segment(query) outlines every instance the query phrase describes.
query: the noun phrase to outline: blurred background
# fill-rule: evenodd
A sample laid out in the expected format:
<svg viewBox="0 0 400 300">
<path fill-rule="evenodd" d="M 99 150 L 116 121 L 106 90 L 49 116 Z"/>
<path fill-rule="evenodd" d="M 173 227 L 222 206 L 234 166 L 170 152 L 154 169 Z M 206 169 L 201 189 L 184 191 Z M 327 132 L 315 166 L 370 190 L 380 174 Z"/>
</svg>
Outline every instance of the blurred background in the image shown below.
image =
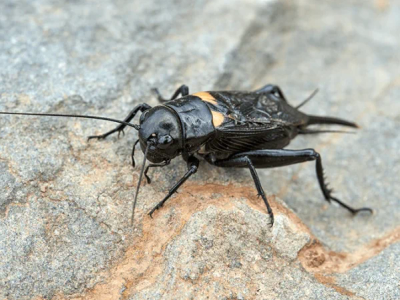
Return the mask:
<svg viewBox="0 0 400 300">
<path fill-rule="evenodd" d="M 228 269 L 239 276 L 234 281 L 217 279 L 199 267 L 183 276 L 177 258 L 186 244 L 172 244 L 180 238 L 190 245 L 195 245 L 188 232 L 180 231 L 194 218 L 179 212 L 183 205 L 212 231 L 211 215 L 205 204 L 216 197 L 226 206 L 233 196 L 225 197 L 219 186 L 249 187 L 249 199 L 242 195 L 232 202 L 237 207 L 258 201 L 248 171 L 224 170 L 203 164 L 182 196 L 193 200 L 172 202 L 152 220 L 144 215 L 185 171 L 185 163 L 178 159 L 167 169 L 152 171 L 153 185 L 143 185 L 140 196 L 138 226 L 133 232 L 128 221 L 138 174 L 130 165 L 130 151 L 137 132 L 128 129 L 124 138 L 113 137 L 104 141 L 87 143 L 86 136 L 102 133 L 113 128 L 113 124 L 89 120 L 0 117 L 0 298 L 15 299 L 80 297 L 98 299 L 99 295 L 109 299 L 159 299 L 163 297 L 178 299 L 201 298 L 200 290 L 208 289 L 210 298 L 263 299 L 310 299 L 333 298 L 399 299 L 399 294 L 400 216 L 400 163 L 400 137 L 398 133 L 400 118 L 400 2 L 396 0 L 345 0 L 325 1 L 225 0 L 203 1 L 158 0 L 140 1 L 131 0 L 65 1 L 47 0 L 21 1 L 3 0 L 0 4 L 0 111 L 78 113 L 93 114 L 123 119 L 137 103 L 158 104 L 150 89 L 156 87 L 167 97 L 182 84 L 188 85 L 191 93 L 206 90 L 254 90 L 268 83 L 280 85 L 291 104 L 297 105 L 317 87 L 320 92 L 301 110 L 313 114 L 335 116 L 357 122 L 361 126 L 356 135 L 332 134 L 298 137 L 288 149 L 314 148 L 321 153 L 327 177 L 339 198 L 355 207 L 368 206 L 376 210 L 374 215 L 363 214 L 353 218 L 343 209 L 325 202 L 316 182 L 314 162 L 280 169 L 259 171 L 263 185 L 270 198 L 279 197 L 295 213 L 307 229 L 305 241 L 290 260 L 281 260 L 280 251 L 261 246 L 277 256 L 272 266 L 276 281 L 265 282 L 265 269 L 252 272 L 252 264 L 243 260 L 248 250 L 247 240 L 214 253 L 202 252 L 205 266 L 207 260 L 223 261 L 234 252 L 241 267 Z M 298 250 L 312 242 L 322 245 L 348 266 L 310 272 L 296 257 Z M 203 194 L 199 186 L 213 183 L 216 195 Z M 225 226 L 236 226 L 237 220 L 227 220 Z M 260 225 L 268 219 L 259 213 Z M 205 206 L 189 206 L 198 200 Z M 221 266 L 216 268 L 222 274 L 228 272 Z M 137 151 L 137 162 L 143 156 Z M 191 278 L 191 272 L 202 274 Z M 214 244 L 220 243 L 216 234 Z M 189 260 L 185 266 L 196 264 Z M 155 271 L 152 262 L 160 267 Z"/>
</svg>

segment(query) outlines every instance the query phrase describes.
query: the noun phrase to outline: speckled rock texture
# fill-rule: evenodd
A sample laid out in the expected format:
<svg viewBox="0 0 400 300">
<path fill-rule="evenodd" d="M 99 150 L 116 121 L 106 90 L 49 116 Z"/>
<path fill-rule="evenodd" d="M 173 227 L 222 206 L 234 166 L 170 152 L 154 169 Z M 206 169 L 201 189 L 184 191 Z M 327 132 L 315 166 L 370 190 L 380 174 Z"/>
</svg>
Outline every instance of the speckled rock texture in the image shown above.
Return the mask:
<svg viewBox="0 0 400 300">
<path fill-rule="evenodd" d="M 354 217 L 340 207 L 324 202 L 316 180 L 314 162 L 278 169 L 258 171 L 275 213 L 275 225 L 270 229 L 268 215 L 247 170 L 219 169 L 203 163 L 195 176 L 151 219 L 146 214 L 185 172 L 186 164 L 178 158 L 168 168 L 151 170 L 152 184 L 142 183 L 134 229 L 130 225 L 130 212 L 140 171 L 130 165 L 130 154 L 138 133 L 127 129 L 124 137 L 112 136 L 103 141 L 86 141 L 87 136 L 104 132 L 116 125 L 107 122 L 74 119 L 0 116 L 0 299 L 400 299 L 400 198 L 400 137 L 398 130 L 400 123 L 400 2 L 385 0 L 274 1 L 218 0 L 210 1 L 130 0 L 70 1 L 52 0 L 22 1 L 2 0 L 0 6 L 0 111 L 16 111 L 93 114 L 123 119 L 137 103 L 158 104 L 150 89 L 157 86 L 166 97 L 184 82 L 194 92 L 205 90 L 252 90 L 269 83 L 279 84 L 292 104 L 299 103 L 318 87 L 320 93 L 302 109 L 310 114 L 331 115 L 356 121 L 361 127 L 356 134 L 331 134 L 298 137 L 288 149 L 314 148 L 321 153 L 327 176 L 338 197 L 356 207 L 371 206 L 375 215 L 364 214 Z M 136 161 L 142 161 L 143 155 L 137 150 Z"/>
</svg>

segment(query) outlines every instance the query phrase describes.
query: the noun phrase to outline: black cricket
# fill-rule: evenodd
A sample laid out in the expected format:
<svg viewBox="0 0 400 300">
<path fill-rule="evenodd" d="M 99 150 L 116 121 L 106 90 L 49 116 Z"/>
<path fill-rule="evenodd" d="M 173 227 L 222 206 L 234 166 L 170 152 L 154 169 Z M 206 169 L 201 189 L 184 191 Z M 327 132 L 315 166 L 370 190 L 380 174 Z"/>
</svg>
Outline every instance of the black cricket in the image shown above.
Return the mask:
<svg viewBox="0 0 400 300">
<path fill-rule="evenodd" d="M 338 118 L 308 115 L 298 110 L 316 94 L 314 93 L 296 107 L 291 106 L 278 86 L 269 84 L 253 92 L 239 91 L 219 91 L 201 92 L 190 95 L 188 87 L 184 85 L 177 89 L 170 99 L 163 98 L 158 91 L 154 89 L 161 104 L 154 107 L 144 103 L 135 107 L 123 121 L 103 117 L 79 115 L 25 113 L 14 113 L 0 112 L 0 114 L 38 115 L 100 119 L 120 123 L 116 128 L 102 135 L 91 136 L 87 139 L 103 139 L 114 133 L 120 134 L 127 125 L 139 131 L 139 138 L 134 144 L 132 151 L 132 164 L 134 165 L 134 151 L 138 141 L 144 154 L 144 159 L 134 200 L 131 221 L 133 223 L 135 207 L 141 181 L 144 174 L 150 184 L 150 179 L 147 174 L 150 168 L 167 166 L 174 157 L 181 156 L 187 163 L 188 171 L 169 191 L 167 195 L 149 212 L 150 216 L 168 200 L 186 180 L 196 173 L 201 159 L 217 167 L 232 168 L 248 168 L 253 179 L 259 196 L 263 199 L 270 217 L 270 224 L 273 225 L 274 216 L 255 169 L 279 167 L 310 161 L 316 161 L 316 174 L 323 196 L 328 202 L 334 201 L 355 215 L 361 211 L 373 211 L 367 207 L 356 209 L 351 207 L 332 195 L 332 189 L 329 189 L 325 180 L 321 157 L 314 149 L 291 150 L 283 149 L 299 134 L 313 134 L 337 131 L 307 129 L 310 124 L 333 124 L 357 128 L 357 124 Z M 139 125 L 129 123 L 139 111 L 142 112 Z M 151 162 L 145 169 L 146 159 Z"/>
</svg>

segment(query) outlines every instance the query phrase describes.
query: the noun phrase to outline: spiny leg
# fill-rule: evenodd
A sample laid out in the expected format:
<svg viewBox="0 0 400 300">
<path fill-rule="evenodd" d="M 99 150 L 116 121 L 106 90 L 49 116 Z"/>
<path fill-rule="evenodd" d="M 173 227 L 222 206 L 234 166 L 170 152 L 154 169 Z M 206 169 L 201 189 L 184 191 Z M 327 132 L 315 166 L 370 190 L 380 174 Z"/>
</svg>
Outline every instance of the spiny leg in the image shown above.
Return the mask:
<svg viewBox="0 0 400 300">
<path fill-rule="evenodd" d="M 139 111 L 143 112 L 151 108 L 149 105 L 144 103 L 144 104 L 137 105 L 129 114 L 124 120 L 124 122 L 130 122 L 135 116 Z M 104 134 L 99 135 L 91 136 L 88 137 L 88 140 L 95 138 L 100 139 L 104 139 L 108 136 L 114 133 L 118 132 L 119 135 L 127 125 L 121 124 L 120 125 Z"/>
<path fill-rule="evenodd" d="M 162 201 L 161 201 L 149 212 L 149 216 L 152 217 L 152 214 L 157 210 L 164 205 L 164 204 L 178 189 L 190 176 L 196 173 L 199 165 L 199 160 L 193 156 L 192 156 L 188 158 L 188 170 L 184 176 L 172 187 Z"/>
<path fill-rule="evenodd" d="M 165 102 L 176 99 L 179 95 L 184 96 L 190 95 L 189 94 L 189 90 L 188 86 L 184 85 L 183 85 L 179 87 L 171 97 L 170 99 L 166 99 L 162 97 L 158 89 L 156 88 L 151 89 L 157 94 L 157 97 L 160 102 Z"/>
<path fill-rule="evenodd" d="M 319 153 L 315 152 L 316 160 L 316 168 L 317 176 L 319 183 L 321 189 L 325 198 L 328 202 L 333 201 L 334 201 L 351 212 L 354 215 L 361 211 L 368 211 L 373 214 L 373 210 L 371 208 L 365 207 L 357 209 L 351 207 L 343 202 L 337 198 L 332 196 L 332 192 L 333 190 L 328 188 L 327 184 L 325 182 L 324 172 L 322 164 L 322 161 L 320 156 Z"/>
<path fill-rule="evenodd" d="M 147 174 L 150 168 L 161 167 L 162 167 L 166 166 L 170 164 L 171 160 L 166 160 L 160 163 L 150 164 L 146 167 L 144 174 L 144 175 L 146 178 L 149 185 L 151 183 L 151 179 L 150 178 Z"/>
<path fill-rule="evenodd" d="M 331 195 L 332 191 L 327 186 L 324 179 L 322 161 L 319 153 L 312 149 L 297 150 L 275 149 L 269 150 L 257 150 L 240 153 L 234 155 L 228 159 L 213 162 L 216 166 L 225 167 L 245 167 L 244 162 L 249 158 L 255 168 L 267 168 L 280 167 L 310 161 L 316 161 L 316 170 L 317 176 L 322 193 L 327 201 L 334 201 L 351 212 L 353 215 L 361 211 L 367 211 L 372 212 L 372 209 L 366 207 L 357 209 L 351 207 Z"/>
</svg>

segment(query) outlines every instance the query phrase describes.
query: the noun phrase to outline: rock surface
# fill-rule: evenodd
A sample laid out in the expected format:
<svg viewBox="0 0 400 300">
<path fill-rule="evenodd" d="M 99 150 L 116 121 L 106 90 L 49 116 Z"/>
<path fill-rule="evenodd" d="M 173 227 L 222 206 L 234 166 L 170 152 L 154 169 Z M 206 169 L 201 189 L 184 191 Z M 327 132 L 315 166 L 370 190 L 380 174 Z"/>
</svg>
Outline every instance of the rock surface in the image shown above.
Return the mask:
<svg viewBox="0 0 400 300">
<path fill-rule="evenodd" d="M 386 0 L 322 1 L 251 1 L 239 0 L 191 1 L 111 1 L 18 1 L 4 0 L 0 7 L 0 110 L 93 114 L 121 118 L 138 103 L 158 104 L 149 89 L 157 86 L 166 96 L 184 82 L 192 92 L 215 89 L 255 89 L 267 83 L 278 83 L 292 103 L 299 103 L 317 86 L 321 92 L 302 110 L 314 114 L 326 114 L 354 120 L 362 126 L 357 135 L 335 134 L 299 137 L 289 148 L 315 148 L 321 153 L 328 178 L 338 197 L 355 206 L 371 206 L 376 214 L 352 217 L 342 209 L 324 202 L 315 179 L 313 163 L 259 172 L 275 212 L 276 220 L 272 230 L 263 204 L 257 196 L 247 170 L 220 170 L 203 163 L 196 175 L 151 220 L 146 214 L 185 171 L 185 164 L 178 159 L 170 167 L 152 171 L 153 184 L 141 186 L 135 230 L 128 224 L 139 171 L 130 166 L 130 151 L 137 132 L 127 130 L 125 138 L 112 137 L 102 141 L 86 141 L 86 136 L 110 130 L 114 124 L 87 120 L 0 116 L 0 299 L 230 299 L 400 299 L 399 277 L 400 204 L 398 178 L 400 171 L 400 137 L 398 133 L 400 118 L 400 38 L 400 3 Z M 143 156 L 137 150 L 136 159 L 141 162 Z"/>
</svg>

